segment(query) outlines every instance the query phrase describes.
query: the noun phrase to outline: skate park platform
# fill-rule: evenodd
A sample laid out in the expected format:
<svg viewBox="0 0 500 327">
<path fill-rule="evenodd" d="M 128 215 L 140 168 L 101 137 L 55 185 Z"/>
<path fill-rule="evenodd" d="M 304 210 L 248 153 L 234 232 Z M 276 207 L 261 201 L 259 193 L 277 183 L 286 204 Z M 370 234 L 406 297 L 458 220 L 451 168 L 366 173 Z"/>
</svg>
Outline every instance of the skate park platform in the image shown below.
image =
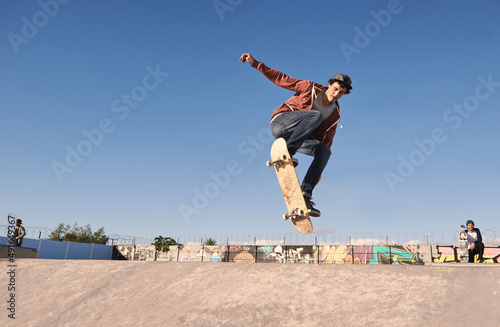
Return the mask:
<svg viewBox="0 0 500 327">
<path fill-rule="evenodd" d="M 15 320 L 8 317 L 9 312 L 4 309 L 0 325 L 5 326 L 465 326 L 472 320 L 475 326 L 500 326 L 500 264 L 486 264 L 435 263 L 417 266 L 389 265 L 230 263 L 64 260 L 18 259 L 15 263 Z M 3 273 L 3 301 L 9 300 L 7 289 L 10 275 Z M 5 270 L 11 269 L 7 260 L 1 260 Z"/>
</svg>

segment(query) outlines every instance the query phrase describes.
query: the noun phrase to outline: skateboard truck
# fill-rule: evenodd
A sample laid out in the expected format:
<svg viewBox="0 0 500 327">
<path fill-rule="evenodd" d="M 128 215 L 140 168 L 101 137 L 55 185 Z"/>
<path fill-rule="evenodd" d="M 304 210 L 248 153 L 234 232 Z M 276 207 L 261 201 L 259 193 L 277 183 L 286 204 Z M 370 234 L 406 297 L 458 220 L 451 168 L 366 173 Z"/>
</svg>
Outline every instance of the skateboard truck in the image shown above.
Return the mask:
<svg viewBox="0 0 500 327">
<path fill-rule="evenodd" d="M 298 209 L 300 208 L 294 208 L 291 214 L 284 213 L 283 218 L 284 220 L 288 220 L 290 218 L 294 218 L 302 216 L 305 214 L 304 210 Z"/>
<path fill-rule="evenodd" d="M 278 160 L 271 161 L 267 161 L 266 165 L 268 166 L 266 167 L 276 166 L 280 166 L 284 164 L 287 159 L 287 157 L 288 156 L 284 155 L 283 156 L 277 159 Z"/>
</svg>

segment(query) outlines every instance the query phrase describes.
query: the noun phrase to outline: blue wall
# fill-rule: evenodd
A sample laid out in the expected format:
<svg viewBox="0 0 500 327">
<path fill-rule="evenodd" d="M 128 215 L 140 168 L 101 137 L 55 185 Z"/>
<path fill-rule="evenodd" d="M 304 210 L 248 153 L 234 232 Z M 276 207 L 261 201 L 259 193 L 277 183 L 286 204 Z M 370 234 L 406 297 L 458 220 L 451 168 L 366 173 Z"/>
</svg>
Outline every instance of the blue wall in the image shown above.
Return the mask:
<svg viewBox="0 0 500 327">
<path fill-rule="evenodd" d="M 62 242 L 42 239 L 44 240 L 24 238 L 22 246 L 24 248 L 30 248 L 39 249 L 39 259 L 82 259 L 105 260 L 110 260 L 112 255 L 113 247 L 109 245 L 69 242 Z M 4 236 L 0 236 L 0 244 L 9 245 L 7 237 Z"/>
</svg>

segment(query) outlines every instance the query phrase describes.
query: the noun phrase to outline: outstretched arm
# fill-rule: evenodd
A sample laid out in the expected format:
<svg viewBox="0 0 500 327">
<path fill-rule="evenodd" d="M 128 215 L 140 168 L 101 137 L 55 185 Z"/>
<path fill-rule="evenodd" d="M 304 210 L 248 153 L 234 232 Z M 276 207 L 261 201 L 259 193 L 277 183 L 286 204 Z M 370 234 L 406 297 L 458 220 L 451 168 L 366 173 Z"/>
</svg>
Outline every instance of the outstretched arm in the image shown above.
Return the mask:
<svg viewBox="0 0 500 327">
<path fill-rule="evenodd" d="M 261 72 L 268 79 L 275 84 L 286 89 L 291 90 L 297 92 L 303 92 L 309 89 L 311 82 L 304 80 L 297 79 L 289 76 L 275 69 L 268 67 L 261 62 L 260 63 L 249 53 L 245 53 L 241 55 L 239 60 L 243 63 L 247 61 L 255 68 Z"/>
</svg>

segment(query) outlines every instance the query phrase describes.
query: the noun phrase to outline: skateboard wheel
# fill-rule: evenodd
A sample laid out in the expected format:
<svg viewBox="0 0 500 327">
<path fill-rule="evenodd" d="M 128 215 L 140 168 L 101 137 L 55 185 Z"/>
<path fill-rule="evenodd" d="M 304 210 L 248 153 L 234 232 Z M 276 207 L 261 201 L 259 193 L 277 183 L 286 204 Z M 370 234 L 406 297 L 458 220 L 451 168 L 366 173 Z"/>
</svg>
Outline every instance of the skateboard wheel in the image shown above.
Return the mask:
<svg viewBox="0 0 500 327">
<path fill-rule="evenodd" d="M 272 166 L 272 162 L 271 161 L 267 161 L 266 164 L 267 167 L 271 167 Z"/>
<path fill-rule="evenodd" d="M 288 214 L 284 214 L 283 217 L 284 220 L 288 220 L 289 218 Z"/>
</svg>

